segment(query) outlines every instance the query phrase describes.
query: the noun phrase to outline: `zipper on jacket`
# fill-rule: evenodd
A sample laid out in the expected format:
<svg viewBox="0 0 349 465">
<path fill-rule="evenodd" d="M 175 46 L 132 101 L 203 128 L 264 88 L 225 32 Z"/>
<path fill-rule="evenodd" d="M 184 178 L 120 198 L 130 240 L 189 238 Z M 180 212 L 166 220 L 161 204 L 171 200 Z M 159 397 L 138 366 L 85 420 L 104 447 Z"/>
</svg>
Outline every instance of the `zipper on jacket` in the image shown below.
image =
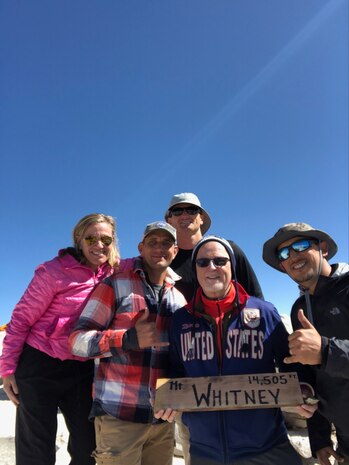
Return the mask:
<svg viewBox="0 0 349 465">
<path fill-rule="evenodd" d="M 223 322 L 221 316 L 222 313 L 219 305 L 217 302 L 218 316 L 219 316 L 217 328 L 217 333 L 219 333 L 219 340 L 217 339 L 218 354 L 219 370 L 219 375 L 223 374 L 222 373 L 223 355 Z"/>
<path fill-rule="evenodd" d="M 223 454 L 224 464 L 229 464 L 228 459 L 228 448 L 227 443 L 228 445 L 228 439 L 226 436 L 225 417 L 225 412 L 224 410 L 219 412 L 220 416 L 221 427 L 222 431 L 221 437 L 223 438 L 222 443 Z"/>
</svg>

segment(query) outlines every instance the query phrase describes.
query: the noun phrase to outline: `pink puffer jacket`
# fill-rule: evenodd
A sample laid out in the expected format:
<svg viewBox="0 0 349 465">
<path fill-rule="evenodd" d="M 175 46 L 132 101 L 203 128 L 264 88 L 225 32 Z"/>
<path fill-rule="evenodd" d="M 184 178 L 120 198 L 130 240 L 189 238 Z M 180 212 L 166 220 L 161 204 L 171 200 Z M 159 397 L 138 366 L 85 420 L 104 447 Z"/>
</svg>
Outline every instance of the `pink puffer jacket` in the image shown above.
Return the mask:
<svg viewBox="0 0 349 465">
<path fill-rule="evenodd" d="M 71 255 L 62 249 L 56 258 L 38 266 L 32 280 L 13 312 L 10 323 L 6 330 L 6 336 L 3 342 L 3 350 L 0 359 L 0 376 L 6 376 L 15 373 L 19 358 L 25 343 L 55 358 L 62 360 L 70 359 L 77 360 L 85 360 L 70 353 L 68 346 L 68 338 L 70 333 L 77 321 L 88 297 L 96 285 L 113 272 L 113 268 L 106 264 L 100 266 L 96 273 L 88 267 L 80 263 Z"/>
</svg>

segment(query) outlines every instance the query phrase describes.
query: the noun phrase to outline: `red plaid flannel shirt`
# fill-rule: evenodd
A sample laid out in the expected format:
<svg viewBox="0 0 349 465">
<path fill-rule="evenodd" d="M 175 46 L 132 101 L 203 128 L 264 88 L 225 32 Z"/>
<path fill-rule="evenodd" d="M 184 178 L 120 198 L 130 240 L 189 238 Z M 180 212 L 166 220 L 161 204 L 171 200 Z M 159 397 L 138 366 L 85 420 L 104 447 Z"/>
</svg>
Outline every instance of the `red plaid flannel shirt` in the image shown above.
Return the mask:
<svg viewBox="0 0 349 465">
<path fill-rule="evenodd" d="M 123 351 L 122 343 L 125 332 L 134 326 L 142 311 L 147 307 L 150 313 L 149 321 L 155 321 L 163 341 L 168 341 L 168 331 L 171 315 L 179 308 L 184 306 L 186 302 L 182 294 L 174 287 L 174 275 L 179 278 L 171 269 L 166 279 L 160 303 L 146 280 L 141 258 L 138 257 L 124 262 L 119 270 L 99 285 L 91 295 L 69 340 L 72 351 L 76 355 L 96 358 L 96 367 L 94 383 L 94 406 L 92 410 L 92 417 L 106 413 L 123 420 L 142 423 L 149 423 L 153 421 L 153 412 L 150 401 L 157 378 L 164 376 L 168 361 L 168 348 L 165 347 Z"/>
</svg>

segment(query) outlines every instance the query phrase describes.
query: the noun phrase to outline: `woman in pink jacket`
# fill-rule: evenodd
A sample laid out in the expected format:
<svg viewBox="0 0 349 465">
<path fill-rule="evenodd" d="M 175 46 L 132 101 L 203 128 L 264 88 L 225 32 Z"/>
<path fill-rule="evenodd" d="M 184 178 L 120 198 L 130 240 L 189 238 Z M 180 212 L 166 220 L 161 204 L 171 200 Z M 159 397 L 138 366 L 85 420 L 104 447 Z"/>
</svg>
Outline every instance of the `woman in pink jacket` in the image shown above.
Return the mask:
<svg viewBox="0 0 349 465">
<path fill-rule="evenodd" d="M 59 251 L 58 256 L 38 267 L 33 278 L 21 299 L 14 309 L 3 344 L 3 351 L 0 360 L 0 374 L 3 378 L 3 387 L 9 398 L 17 407 L 16 424 L 16 465 L 53 465 L 55 461 L 55 446 L 57 426 L 57 409 L 62 412 L 70 434 L 68 448 L 71 458 L 70 465 L 91 465 L 95 463 L 90 455 L 95 447 L 94 426 L 88 419 L 92 398 L 93 360 L 88 360 L 72 355 L 68 347 L 68 337 L 79 317 L 84 305 L 95 286 L 113 272 L 113 268 L 119 264 L 119 253 L 117 248 L 114 218 L 101 214 L 90 214 L 81 219 L 74 228 L 73 235 L 74 246 Z"/>
</svg>

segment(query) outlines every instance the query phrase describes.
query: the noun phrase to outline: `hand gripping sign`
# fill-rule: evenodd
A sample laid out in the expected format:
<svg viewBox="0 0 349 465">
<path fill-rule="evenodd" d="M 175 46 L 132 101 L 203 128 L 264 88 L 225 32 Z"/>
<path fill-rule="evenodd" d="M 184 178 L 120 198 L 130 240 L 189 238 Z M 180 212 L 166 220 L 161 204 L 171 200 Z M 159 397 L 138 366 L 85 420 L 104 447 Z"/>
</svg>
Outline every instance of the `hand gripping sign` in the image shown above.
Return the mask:
<svg viewBox="0 0 349 465">
<path fill-rule="evenodd" d="M 301 405 L 304 401 L 296 372 L 288 373 L 260 373 L 256 374 L 189 378 L 157 379 L 156 393 L 154 411 L 169 408 L 180 411 L 221 410 L 227 410 L 259 408 L 280 408 Z"/>
</svg>

